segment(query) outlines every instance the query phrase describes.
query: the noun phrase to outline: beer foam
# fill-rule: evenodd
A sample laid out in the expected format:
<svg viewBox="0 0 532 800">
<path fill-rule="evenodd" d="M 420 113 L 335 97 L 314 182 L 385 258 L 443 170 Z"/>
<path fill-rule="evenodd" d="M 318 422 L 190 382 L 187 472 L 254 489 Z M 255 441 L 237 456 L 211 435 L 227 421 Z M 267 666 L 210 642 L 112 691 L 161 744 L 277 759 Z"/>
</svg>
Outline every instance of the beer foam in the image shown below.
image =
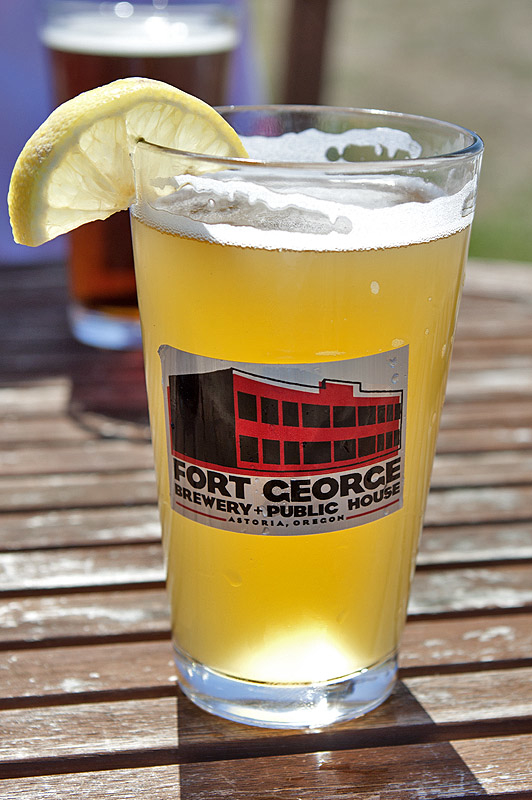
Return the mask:
<svg viewBox="0 0 532 800">
<path fill-rule="evenodd" d="M 134 209 L 135 215 L 150 225 L 175 234 L 221 244 L 270 249 L 333 251 L 380 249 L 425 242 L 451 235 L 469 226 L 472 221 L 476 179 L 470 181 L 453 195 L 445 195 L 440 188 L 420 177 L 393 175 L 350 175 L 328 172 L 325 163 L 322 173 L 303 169 L 304 178 L 294 179 L 293 169 L 280 166 L 271 169 L 250 165 L 243 172 L 229 170 L 208 174 L 175 176 L 171 181 L 173 191 L 169 191 L 168 182 L 163 180 L 165 194 L 152 206 L 145 203 Z M 274 161 L 282 154 L 285 161 L 295 155 L 302 162 L 317 161 L 316 145 L 338 148 L 368 147 L 373 131 L 348 131 L 335 137 L 316 130 L 272 138 L 254 137 L 243 140 L 251 155 Z M 418 145 L 404 132 L 378 129 L 379 141 L 390 157 L 397 153 L 418 154 Z"/>
<path fill-rule="evenodd" d="M 41 31 L 41 39 L 48 48 L 62 51 L 105 56 L 171 57 L 204 55 L 229 51 L 238 45 L 238 32 L 229 19 L 220 18 L 215 21 L 207 16 L 201 9 L 167 9 L 163 12 L 135 7 L 128 3 L 119 3 L 115 6 L 131 6 L 131 14 L 126 16 L 100 11 L 99 4 L 95 4 L 93 9 L 81 10 L 76 14 L 58 15 L 47 22 Z"/>
</svg>

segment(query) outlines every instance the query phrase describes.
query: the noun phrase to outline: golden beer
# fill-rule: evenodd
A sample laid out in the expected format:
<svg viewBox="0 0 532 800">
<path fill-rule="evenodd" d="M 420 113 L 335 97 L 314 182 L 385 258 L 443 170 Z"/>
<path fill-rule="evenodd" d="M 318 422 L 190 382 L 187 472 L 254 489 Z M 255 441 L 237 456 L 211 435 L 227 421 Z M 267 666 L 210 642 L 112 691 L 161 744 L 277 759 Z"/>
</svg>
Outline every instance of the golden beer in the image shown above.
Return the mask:
<svg viewBox="0 0 532 800">
<path fill-rule="evenodd" d="M 439 234 L 424 242 L 424 224 L 398 225 L 403 240 L 391 247 L 385 228 L 378 228 L 373 247 L 298 249 L 298 236 L 292 235 L 293 247 L 273 247 L 264 231 L 256 232 L 257 247 L 228 232 L 226 241 L 216 241 L 216 224 L 207 227 L 208 235 L 184 225 L 179 190 L 173 207 L 165 197 L 160 206 L 140 203 L 133 209 L 132 226 L 147 378 L 174 641 L 179 658 L 189 665 L 206 665 L 212 674 L 258 687 L 312 687 L 338 684 L 394 661 L 406 616 L 409 592 L 428 489 L 469 237 L 469 224 L 441 222 Z M 185 469 L 168 469 L 169 433 L 168 399 L 158 351 L 163 346 L 237 365 L 326 365 L 386 355 L 393 373 L 395 354 L 408 349 L 406 413 L 402 422 L 403 482 L 401 503 L 367 522 L 327 524 L 332 506 L 304 496 L 304 504 L 284 504 L 284 513 L 322 517 L 316 526 L 300 524 L 297 535 L 277 535 L 283 503 L 271 507 L 262 531 L 245 521 L 259 510 L 244 503 L 232 517 L 232 531 L 183 516 L 178 510 L 194 498 L 193 488 L 183 493 Z M 256 709 L 247 715 L 218 708 L 188 686 L 195 701 L 224 715 L 261 724 L 314 724 L 297 713 L 283 722 Z M 275 498 L 288 498 L 288 487 L 305 467 L 281 470 L 275 476 Z M 432 197 L 420 197 L 418 184 L 400 205 L 422 216 Z M 337 714 L 329 700 L 320 722 L 361 713 L 377 703 L 371 700 L 362 708 Z M 339 476 L 356 474 L 341 466 L 325 480 L 327 488 L 339 484 Z M 205 468 L 197 459 L 190 473 L 202 487 Z M 175 482 L 181 497 L 176 507 L 170 503 L 171 483 Z M 199 193 L 197 204 L 209 205 L 209 195 Z M 297 482 L 298 492 L 311 486 L 310 479 Z M 182 667 L 180 680 L 187 692 L 187 671 Z M 378 701 L 390 692 L 392 680 Z M 285 215 L 291 215 L 292 196 Z"/>
</svg>

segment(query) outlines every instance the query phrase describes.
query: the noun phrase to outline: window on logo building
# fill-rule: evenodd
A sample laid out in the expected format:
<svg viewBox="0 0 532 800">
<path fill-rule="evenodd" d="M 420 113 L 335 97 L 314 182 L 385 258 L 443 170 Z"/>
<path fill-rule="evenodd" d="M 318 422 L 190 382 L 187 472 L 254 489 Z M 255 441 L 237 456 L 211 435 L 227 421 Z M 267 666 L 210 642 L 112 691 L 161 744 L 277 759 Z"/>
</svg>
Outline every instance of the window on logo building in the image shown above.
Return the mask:
<svg viewBox="0 0 532 800">
<path fill-rule="evenodd" d="M 385 448 L 385 438 L 384 434 L 378 434 L 377 437 L 377 451 L 383 451 Z"/>
<path fill-rule="evenodd" d="M 384 423 L 386 420 L 386 408 L 383 404 L 382 406 L 378 406 L 377 411 L 377 422 L 380 423 Z"/>
<path fill-rule="evenodd" d="M 390 431 L 386 433 L 386 449 L 391 449 L 394 445 L 393 439 L 394 435 L 394 431 Z"/>
<path fill-rule="evenodd" d="M 302 418 L 304 427 L 315 428 L 319 428 L 330 427 L 330 408 L 328 405 L 302 404 Z"/>
<path fill-rule="evenodd" d="M 298 404 L 294 402 L 286 401 L 282 401 L 282 413 L 283 425 L 287 426 L 298 427 L 299 425 L 299 417 Z"/>
<path fill-rule="evenodd" d="M 331 442 L 303 442 L 303 454 L 304 464 L 314 464 L 329 463 L 331 460 Z"/>
<path fill-rule="evenodd" d="M 375 453 L 376 449 L 376 439 L 375 435 L 370 437 L 363 437 L 358 439 L 358 449 L 359 457 L 370 455 Z"/>
<path fill-rule="evenodd" d="M 259 459 L 258 452 L 258 440 L 256 437 L 242 436 L 239 437 L 240 451 L 240 456 L 242 461 L 258 463 Z"/>
<path fill-rule="evenodd" d="M 402 410 L 401 403 L 397 403 L 396 405 L 395 403 L 395 420 L 397 420 L 401 419 Z"/>
<path fill-rule="evenodd" d="M 376 420 L 376 406 L 360 406 L 358 410 L 358 415 L 359 425 L 363 426 L 366 425 L 371 425 L 375 424 Z"/>
<path fill-rule="evenodd" d="M 277 425 L 279 424 L 279 419 L 278 402 L 276 399 L 261 397 L 261 420 L 263 423 Z"/>
<path fill-rule="evenodd" d="M 237 396 L 238 412 L 239 418 L 251 421 L 257 421 L 257 408 L 256 397 L 251 394 L 238 391 Z"/>
<path fill-rule="evenodd" d="M 280 442 L 277 440 L 262 439 L 263 453 L 263 462 L 266 464 L 280 464 Z"/>
<path fill-rule="evenodd" d="M 355 406 L 333 406 L 333 427 L 354 427 L 356 424 L 356 410 Z"/>
<path fill-rule="evenodd" d="M 393 421 L 395 416 L 395 408 L 393 404 L 391 404 L 387 406 L 387 421 Z"/>
<path fill-rule="evenodd" d="M 293 441 L 284 441 L 284 461 L 285 465 L 296 465 L 300 464 L 300 449 L 299 442 Z"/>
<path fill-rule="evenodd" d="M 340 440 L 334 441 L 334 460 L 338 461 L 353 460 L 356 456 L 356 439 L 350 439 L 348 440 Z"/>
</svg>

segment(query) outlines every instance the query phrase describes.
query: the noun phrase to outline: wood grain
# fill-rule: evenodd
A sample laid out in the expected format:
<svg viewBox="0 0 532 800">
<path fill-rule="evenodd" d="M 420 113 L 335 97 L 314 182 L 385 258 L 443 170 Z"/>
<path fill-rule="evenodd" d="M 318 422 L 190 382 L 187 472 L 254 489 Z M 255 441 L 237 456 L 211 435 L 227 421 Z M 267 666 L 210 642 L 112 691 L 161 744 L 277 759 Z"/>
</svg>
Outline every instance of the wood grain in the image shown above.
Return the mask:
<svg viewBox="0 0 532 800">
<path fill-rule="evenodd" d="M 67 328 L 63 267 L 0 270 L 0 513 L 0 730 L 0 795 L 11 800 L 95 797 L 206 800 L 224 797 L 248 800 L 350 800 L 507 797 L 522 800 L 531 794 L 532 690 L 532 270 L 516 265 L 472 264 L 467 276 L 418 563 L 400 655 L 400 679 L 388 701 L 367 716 L 317 732 L 252 729 L 207 714 L 187 700 L 176 687 L 152 462 L 141 355 L 94 351 L 72 341 Z"/>
</svg>

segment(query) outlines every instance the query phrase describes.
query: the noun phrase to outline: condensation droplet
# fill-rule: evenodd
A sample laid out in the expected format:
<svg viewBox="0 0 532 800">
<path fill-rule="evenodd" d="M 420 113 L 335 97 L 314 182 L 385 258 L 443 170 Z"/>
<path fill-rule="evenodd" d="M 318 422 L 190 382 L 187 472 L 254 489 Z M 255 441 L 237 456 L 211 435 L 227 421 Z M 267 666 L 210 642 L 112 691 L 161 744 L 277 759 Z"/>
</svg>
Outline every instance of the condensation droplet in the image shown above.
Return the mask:
<svg viewBox="0 0 532 800">
<path fill-rule="evenodd" d="M 403 339 L 402 339 L 397 338 L 392 340 L 392 347 L 399 347 L 404 345 L 405 343 Z"/>
<path fill-rule="evenodd" d="M 396 384 L 397 383 L 399 379 L 399 375 L 398 373 L 394 373 L 392 376 L 391 381 L 392 384 Z"/>
<path fill-rule="evenodd" d="M 447 344 L 444 344 L 442 348 L 441 354 L 442 358 L 445 357 L 446 352 L 447 348 Z"/>
<path fill-rule="evenodd" d="M 370 285 L 370 289 L 373 294 L 378 294 L 380 290 L 380 284 L 376 281 L 372 281 Z"/>
<path fill-rule="evenodd" d="M 393 357 L 388 360 L 389 362 L 390 367 L 395 368 L 395 367 L 397 363 L 397 357 Z"/>
<path fill-rule="evenodd" d="M 226 571 L 225 576 L 228 581 L 233 588 L 237 588 L 242 585 L 242 580 L 241 576 L 237 573 L 232 571 Z"/>
<path fill-rule="evenodd" d="M 429 328 L 426 328 L 424 332 L 425 335 L 429 335 L 430 331 Z"/>
<path fill-rule="evenodd" d="M 432 298 L 430 295 L 428 298 L 428 302 L 432 302 Z"/>
</svg>

